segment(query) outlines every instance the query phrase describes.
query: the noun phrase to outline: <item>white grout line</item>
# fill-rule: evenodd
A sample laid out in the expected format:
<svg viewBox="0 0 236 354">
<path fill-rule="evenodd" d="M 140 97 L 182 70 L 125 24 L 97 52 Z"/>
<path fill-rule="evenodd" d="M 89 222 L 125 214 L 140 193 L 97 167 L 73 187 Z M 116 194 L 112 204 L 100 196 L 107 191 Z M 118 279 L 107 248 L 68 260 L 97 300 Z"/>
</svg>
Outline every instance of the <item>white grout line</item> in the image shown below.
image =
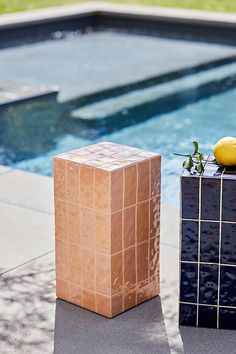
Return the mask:
<svg viewBox="0 0 236 354">
<path fill-rule="evenodd" d="M 199 180 L 199 208 L 198 233 L 198 266 L 197 285 L 197 303 L 199 303 L 200 291 L 200 259 L 201 235 L 201 190 L 202 182 L 202 178 L 200 175 Z M 198 328 L 199 320 L 199 306 L 197 306 L 196 325 Z"/>
<path fill-rule="evenodd" d="M 188 302 L 180 301 L 180 304 L 193 305 L 198 306 L 213 307 L 217 308 L 218 309 L 223 308 L 236 309 L 236 306 L 228 306 L 222 305 L 208 304 L 198 303 Z"/>
<path fill-rule="evenodd" d="M 222 215 L 223 197 L 223 175 L 225 171 L 225 167 L 221 176 L 221 180 L 220 197 L 220 219 L 219 238 L 219 257 L 218 276 L 218 291 L 217 302 L 218 306 L 220 305 L 220 285 L 221 267 L 221 249 L 222 231 Z M 219 315 L 220 317 L 219 311 L 219 307 L 218 307 L 217 312 L 217 328 L 219 328 Z"/>
<path fill-rule="evenodd" d="M 204 262 L 192 261 L 188 261 L 180 260 L 181 263 L 193 264 L 197 264 L 199 263 L 205 265 L 219 265 L 219 262 L 214 263 L 212 262 Z M 236 264 L 232 264 L 220 263 L 221 266 L 227 266 L 236 267 Z"/>
<path fill-rule="evenodd" d="M 221 223 L 236 224 L 236 221 L 230 221 L 220 220 L 222 221 L 216 220 L 207 220 L 201 219 L 201 222 L 205 222 L 218 223 L 223 222 Z M 198 219 L 193 219 L 181 218 L 181 221 L 193 221 L 198 222 Z"/>
</svg>

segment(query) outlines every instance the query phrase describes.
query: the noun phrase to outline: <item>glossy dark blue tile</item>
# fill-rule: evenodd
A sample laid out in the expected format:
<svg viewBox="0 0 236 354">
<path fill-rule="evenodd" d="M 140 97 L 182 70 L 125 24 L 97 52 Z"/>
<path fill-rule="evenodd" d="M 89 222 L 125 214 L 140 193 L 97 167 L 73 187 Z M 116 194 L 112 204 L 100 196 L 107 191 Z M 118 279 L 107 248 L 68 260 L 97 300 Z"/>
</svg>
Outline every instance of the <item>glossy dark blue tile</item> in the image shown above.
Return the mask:
<svg viewBox="0 0 236 354">
<path fill-rule="evenodd" d="M 181 179 L 182 201 L 182 216 L 183 218 L 192 219 L 198 219 L 199 217 L 199 177 L 182 177 Z"/>
<path fill-rule="evenodd" d="M 217 308 L 212 306 L 199 306 L 199 310 L 198 325 L 199 327 L 216 328 L 217 328 Z"/>
<path fill-rule="evenodd" d="M 220 305 L 227 306 L 231 306 L 236 307 L 236 267 L 232 266 L 221 266 L 220 283 Z"/>
<path fill-rule="evenodd" d="M 202 262 L 206 262 L 215 263 L 219 262 L 219 223 L 217 222 L 201 222 L 200 235 L 200 261 Z"/>
<path fill-rule="evenodd" d="M 181 260 L 188 261 L 197 261 L 198 259 L 198 240 L 199 222 L 197 221 L 184 221 L 186 220 L 182 221 L 182 229 L 181 227 L 182 233 L 181 256 Z"/>
<path fill-rule="evenodd" d="M 201 219 L 206 220 L 219 220 L 220 216 L 220 191 L 221 181 L 220 179 L 212 178 L 204 178 L 203 176 L 201 186 Z"/>
<path fill-rule="evenodd" d="M 232 264 L 236 265 L 236 224 L 224 223 L 222 223 L 221 247 L 221 263 L 227 264 Z"/>
<path fill-rule="evenodd" d="M 182 263 L 181 266 L 181 274 L 180 295 L 180 301 L 186 302 L 190 302 L 194 303 L 197 302 L 197 283 L 198 271 L 197 264 L 189 263 Z"/>
<path fill-rule="evenodd" d="M 190 326 L 196 326 L 197 311 L 197 307 L 196 305 L 184 304 L 180 304 L 180 307 L 179 312 L 180 310 L 179 317 L 179 324 L 185 326 L 183 325 Z"/>
<path fill-rule="evenodd" d="M 199 303 L 212 305 L 216 305 L 217 304 L 218 292 L 218 265 L 213 264 L 200 264 L 200 268 L 199 287 Z"/>
<path fill-rule="evenodd" d="M 221 309 L 220 307 L 219 318 L 219 328 L 222 329 L 232 329 L 236 330 L 236 309 L 230 308 L 226 308 L 222 307 Z"/>
<path fill-rule="evenodd" d="M 223 181 L 223 186 L 222 205 L 222 220 L 225 221 L 236 221 L 236 185 L 235 180 L 225 179 Z"/>
</svg>

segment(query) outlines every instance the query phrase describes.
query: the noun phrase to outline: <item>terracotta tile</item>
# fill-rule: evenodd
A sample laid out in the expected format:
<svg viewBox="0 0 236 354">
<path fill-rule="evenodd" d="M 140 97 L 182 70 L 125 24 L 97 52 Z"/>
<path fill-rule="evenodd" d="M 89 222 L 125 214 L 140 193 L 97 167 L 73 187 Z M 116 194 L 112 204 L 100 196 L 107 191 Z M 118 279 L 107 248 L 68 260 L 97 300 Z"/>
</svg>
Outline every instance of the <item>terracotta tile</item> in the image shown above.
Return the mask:
<svg viewBox="0 0 236 354">
<path fill-rule="evenodd" d="M 144 280 L 148 278 L 148 240 L 147 242 L 137 245 L 137 282 L 143 281 Z"/>
<path fill-rule="evenodd" d="M 112 316 L 115 316 L 123 312 L 123 293 L 120 293 L 113 295 L 111 299 L 111 306 Z"/>
<path fill-rule="evenodd" d="M 159 235 L 160 233 L 160 196 L 153 198 L 150 201 L 150 237 L 154 237 Z"/>
<path fill-rule="evenodd" d="M 66 161 L 62 159 L 55 158 L 54 161 L 54 196 L 57 198 L 66 200 Z"/>
<path fill-rule="evenodd" d="M 136 274 L 135 255 L 135 247 L 131 247 L 131 248 L 124 250 L 124 287 L 129 287 L 135 284 L 136 282 Z"/>
<path fill-rule="evenodd" d="M 112 171 L 111 174 L 111 211 L 114 212 L 118 210 L 122 209 L 123 203 L 123 169 L 118 169 L 120 170 Z"/>
<path fill-rule="evenodd" d="M 67 203 L 67 234 L 69 242 L 75 243 L 76 244 L 80 244 L 80 209 L 78 205 L 74 204 Z"/>
<path fill-rule="evenodd" d="M 95 253 L 92 251 L 85 249 L 82 248 L 82 286 L 88 289 L 93 290 L 95 289 Z"/>
<path fill-rule="evenodd" d="M 81 206 L 92 208 L 94 207 L 94 168 L 90 167 L 82 166 L 80 166 L 80 202 Z"/>
<path fill-rule="evenodd" d="M 116 253 L 122 250 L 122 211 L 120 211 L 113 213 L 111 216 L 111 251 L 112 253 Z"/>
<path fill-rule="evenodd" d="M 68 279 L 68 254 L 67 243 L 63 241 L 56 239 L 56 276 L 64 279 Z"/>
<path fill-rule="evenodd" d="M 81 242 L 82 246 L 89 249 L 94 250 L 95 242 L 95 213 L 92 209 L 82 208 L 81 206 L 80 211 L 80 228 Z"/>
<path fill-rule="evenodd" d="M 158 273 L 159 265 L 159 237 L 155 237 L 150 240 L 150 243 L 149 248 L 150 246 L 149 255 L 149 277 L 151 277 L 157 274 Z"/>
<path fill-rule="evenodd" d="M 160 216 L 160 157 L 141 150 L 106 142 L 77 150 L 73 153 L 66 154 L 55 159 L 55 208 L 56 230 L 56 273 L 58 278 L 57 291 L 61 298 L 110 318 L 158 294 L 160 277 L 159 260 Z"/>
<path fill-rule="evenodd" d="M 123 269 L 122 252 L 112 256 L 111 259 L 111 282 L 112 294 L 113 294 L 122 290 L 123 286 Z"/>
<path fill-rule="evenodd" d="M 69 286 L 69 298 L 71 302 L 77 305 L 81 306 L 82 304 L 82 292 L 81 287 L 70 283 Z"/>
<path fill-rule="evenodd" d="M 123 212 L 123 216 L 124 228 L 123 227 L 124 233 L 123 240 L 124 244 L 124 248 L 130 247 L 131 246 L 135 244 L 135 228 L 136 210 L 136 206 L 130 206 L 132 207 L 125 208 Z"/>
<path fill-rule="evenodd" d="M 150 290 L 149 285 L 149 281 L 148 279 L 139 283 L 138 282 L 137 289 L 137 303 L 139 304 L 145 301 L 147 301 L 150 297 Z"/>
<path fill-rule="evenodd" d="M 144 202 L 140 203 L 137 206 L 137 243 L 142 242 L 148 239 L 149 237 L 149 201 Z"/>
<path fill-rule="evenodd" d="M 96 309 L 98 313 L 106 317 L 110 317 L 109 318 L 112 316 L 111 309 L 111 297 L 109 296 L 104 295 L 96 293 Z"/>
<path fill-rule="evenodd" d="M 105 171 L 98 168 L 96 168 L 95 171 L 95 209 L 105 211 L 110 211 L 110 205 L 111 207 L 110 198 L 110 173 Z"/>
<path fill-rule="evenodd" d="M 154 158 L 153 157 L 150 161 L 151 169 L 151 197 L 155 196 L 160 194 L 160 188 L 161 170 L 161 158 L 162 157 L 158 156 Z"/>
<path fill-rule="evenodd" d="M 126 167 L 124 170 L 124 207 L 127 207 L 132 205 L 136 203 L 136 198 L 137 178 L 137 172 L 136 165 L 131 165 L 133 166 Z"/>
<path fill-rule="evenodd" d="M 150 285 L 149 283 L 150 291 L 150 298 L 151 298 L 160 294 L 160 284 L 159 275 L 155 276 L 151 278 L 150 279 Z"/>
<path fill-rule="evenodd" d="M 57 239 L 66 240 L 67 240 L 67 219 L 66 202 L 56 199 L 55 200 L 55 235 Z"/>
<path fill-rule="evenodd" d="M 81 250 L 80 246 L 74 245 L 69 243 L 68 246 L 68 277 L 70 281 L 75 283 L 78 285 L 82 284 L 81 283 Z"/>
<path fill-rule="evenodd" d="M 103 253 L 110 254 L 111 252 L 111 242 L 110 223 L 110 215 L 102 212 L 97 212 L 96 210 L 95 221 L 95 245 L 96 251 Z"/>
<path fill-rule="evenodd" d="M 136 306 L 137 302 L 136 304 L 136 291 L 135 289 L 132 289 L 124 291 L 124 295 L 123 293 L 124 299 L 124 310 L 127 310 L 135 306 Z"/>
<path fill-rule="evenodd" d="M 96 253 L 96 291 L 100 293 L 110 295 L 111 291 L 111 258 L 110 256 Z"/>
<path fill-rule="evenodd" d="M 147 160 L 145 161 L 140 163 L 139 162 L 137 166 L 138 168 L 138 202 L 140 202 L 149 199 L 150 174 L 149 165 L 149 160 Z"/>
<path fill-rule="evenodd" d="M 66 281 L 59 278 L 57 278 L 56 281 L 56 294 L 57 298 L 68 301 L 69 297 L 69 283 Z"/>
<path fill-rule="evenodd" d="M 82 301 L 83 307 L 91 311 L 95 311 L 95 293 L 92 291 L 85 289 L 83 289 L 82 292 Z"/>
<path fill-rule="evenodd" d="M 79 204 L 79 165 L 80 164 L 67 161 L 66 168 L 66 183 L 67 197 L 66 195 L 67 201 Z"/>
</svg>

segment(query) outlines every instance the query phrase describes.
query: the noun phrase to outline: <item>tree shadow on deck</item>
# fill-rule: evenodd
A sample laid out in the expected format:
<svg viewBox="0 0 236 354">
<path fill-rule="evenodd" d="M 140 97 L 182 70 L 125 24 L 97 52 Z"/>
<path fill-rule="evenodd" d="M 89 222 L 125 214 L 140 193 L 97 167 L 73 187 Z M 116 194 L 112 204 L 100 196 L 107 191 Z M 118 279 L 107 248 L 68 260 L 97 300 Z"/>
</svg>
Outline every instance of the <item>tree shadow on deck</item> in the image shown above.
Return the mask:
<svg viewBox="0 0 236 354">
<path fill-rule="evenodd" d="M 0 278 L 0 353 L 35 353 L 52 353 L 53 349 L 54 316 L 55 306 L 55 283 L 54 264 L 53 255 L 50 254 L 26 265 L 4 274 Z"/>
</svg>

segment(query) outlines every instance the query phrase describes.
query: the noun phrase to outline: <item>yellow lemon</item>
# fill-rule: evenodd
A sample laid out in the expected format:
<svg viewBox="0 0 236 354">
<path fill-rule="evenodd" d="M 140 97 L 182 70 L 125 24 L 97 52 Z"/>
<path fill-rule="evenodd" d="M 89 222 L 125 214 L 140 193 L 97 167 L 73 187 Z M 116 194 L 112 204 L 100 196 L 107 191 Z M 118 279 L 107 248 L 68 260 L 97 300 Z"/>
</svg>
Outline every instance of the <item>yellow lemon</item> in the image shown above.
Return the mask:
<svg viewBox="0 0 236 354">
<path fill-rule="evenodd" d="M 236 138 L 232 137 L 225 137 L 221 139 L 215 144 L 214 151 L 214 155 L 217 161 L 221 164 L 225 166 L 236 166 Z"/>
</svg>

